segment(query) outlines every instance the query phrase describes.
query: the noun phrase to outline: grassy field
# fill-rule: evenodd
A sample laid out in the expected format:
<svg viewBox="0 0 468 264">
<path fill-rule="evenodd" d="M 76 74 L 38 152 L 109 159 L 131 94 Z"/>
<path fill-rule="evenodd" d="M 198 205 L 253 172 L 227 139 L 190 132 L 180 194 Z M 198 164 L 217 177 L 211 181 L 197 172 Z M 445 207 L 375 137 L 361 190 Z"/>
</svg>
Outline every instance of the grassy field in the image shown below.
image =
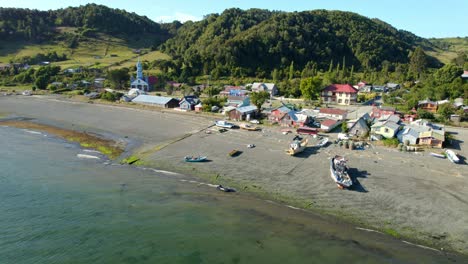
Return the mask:
<svg viewBox="0 0 468 264">
<path fill-rule="evenodd" d="M 96 67 L 103 68 L 108 67 L 117 68 L 134 66 L 138 60 L 139 54 L 132 52 L 136 49 L 141 50 L 142 54 L 139 58 L 143 61 L 151 61 L 159 59 L 170 59 L 170 57 L 158 51 L 151 51 L 147 48 L 143 48 L 151 45 L 144 36 L 139 40 L 126 41 L 126 40 L 100 33 L 97 33 L 93 38 L 89 37 L 81 39 L 78 47 L 74 49 L 68 48 L 66 44 L 62 41 L 51 41 L 47 43 L 35 44 L 29 42 L 19 41 L 0 41 L 0 63 L 14 62 L 25 56 L 33 56 L 39 53 L 45 54 L 54 51 L 59 54 L 66 54 L 69 59 L 65 61 L 52 63 L 62 67 L 62 69 L 72 68 L 80 66 Z M 74 32 L 74 28 L 60 28 L 59 31 L 69 33 Z"/>
<path fill-rule="evenodd" d="M 468 37 L 463 38 L 451 38 L 433 39 L 429 39 L 437 48 L 431 51 L 426 51 L 427 54 L 433 56 L 437 58 L 444 63 L 448 63 L 452 61 L 457 55 L 457 53 L 464 52 L 468 53 Z"/>
</svg>

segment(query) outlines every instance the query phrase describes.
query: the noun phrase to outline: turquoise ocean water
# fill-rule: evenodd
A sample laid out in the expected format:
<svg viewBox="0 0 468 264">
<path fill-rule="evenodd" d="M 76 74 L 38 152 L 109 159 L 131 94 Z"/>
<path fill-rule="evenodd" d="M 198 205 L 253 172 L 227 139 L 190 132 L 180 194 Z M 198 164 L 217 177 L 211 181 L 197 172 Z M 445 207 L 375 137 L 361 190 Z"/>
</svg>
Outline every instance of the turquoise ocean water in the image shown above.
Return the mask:
<svg viewBox="0 0 468 264">
<path fill-rule="evenodd" d="M 77 154 L 95 155 L 59 139 L 30 131 L 0 126 L 0 264 L 17 263 L 442 263 L 463 262 L 460 256 L 451 256 L 410 245 L 381 234 L 359 230 L 350 225 L 259 199 L 243 193 L 223 193 L 208 185 L 182 180 L 174 175 L 112 164 L 102 159 L 96 160 L 78 158 Z"/>
</svg>

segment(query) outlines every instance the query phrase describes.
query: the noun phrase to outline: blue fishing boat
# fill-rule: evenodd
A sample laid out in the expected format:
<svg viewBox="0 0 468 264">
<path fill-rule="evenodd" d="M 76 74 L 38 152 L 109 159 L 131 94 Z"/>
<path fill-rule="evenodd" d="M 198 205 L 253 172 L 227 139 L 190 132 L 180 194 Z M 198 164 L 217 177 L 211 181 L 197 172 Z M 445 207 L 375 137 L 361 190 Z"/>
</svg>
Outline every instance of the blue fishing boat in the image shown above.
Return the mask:
<svg viewBox="0 0 468 264">
<path fill-rule="evenodd" d="M 206 160 L 208 158 L 205 156 L 188 156 L 184 157 L 184 159 L 186 162 L 202 162 Z"/>
</svg>

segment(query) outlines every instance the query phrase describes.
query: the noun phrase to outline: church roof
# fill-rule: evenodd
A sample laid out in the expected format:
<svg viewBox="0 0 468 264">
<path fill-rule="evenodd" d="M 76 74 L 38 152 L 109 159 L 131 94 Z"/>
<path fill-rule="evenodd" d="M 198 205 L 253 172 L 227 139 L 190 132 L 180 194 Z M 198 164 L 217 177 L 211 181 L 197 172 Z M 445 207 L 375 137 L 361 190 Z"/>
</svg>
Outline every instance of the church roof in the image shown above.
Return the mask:
<svg viewBox="0 0 468 264">
<path fill-rule="evenodd" d="M 135 80 L 130 84 L 133 85 L 147 85 L 149 84 L 145 81 L 141 79 L 137 79 Z"/>
</svg>

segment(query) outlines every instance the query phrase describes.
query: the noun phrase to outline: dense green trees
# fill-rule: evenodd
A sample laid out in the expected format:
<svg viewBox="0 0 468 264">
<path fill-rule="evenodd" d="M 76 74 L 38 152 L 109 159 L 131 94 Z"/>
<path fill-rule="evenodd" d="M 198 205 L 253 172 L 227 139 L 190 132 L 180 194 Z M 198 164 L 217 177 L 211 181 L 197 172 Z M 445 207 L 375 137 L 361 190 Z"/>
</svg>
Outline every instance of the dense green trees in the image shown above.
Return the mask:
<svg viewBox="0 0 468 264">
<path fill-rule="evenodd" d="M 250 99 L 252 104 L 254 105 L 260 110 L 262 105 L 270 98 L 270 93 L 266 91 L 261 91 L 259 92 L 254 92 L 250 94 Z"/>
<path fill-rule="evenodd" d="M 112 9 L 105 6 L 93 4 L 88 4 L 80 7 L 69 7 L 64 9 L 44 11 L 14 8 L 0 8 L 0 37 L 3 39 L 21 39 L 39 41 L 46 40 L 57 34 L 56 27 L 76 27 L 85 29 L 81 32 L 84 36 L 88 30 L 96 30 L 102 32 L 121 35 L 152 34 L 155 43 L 160 44 L 170 36 L 168 30 L 173 29 L 169 26 L 162 28 L 160 24 L 156 23 L 144 16 L 140 16 L 134 13 L 129 13 L 124 10 L 116 9 Z M 77 39 L 71 38 L 68 42 L 69 46 L 72 47 L 77 45 Z"/>
<path fill-rule="evenodd" d="M 107 76 L 107 78 L 113 88 L 119 89 L 123 88 L 128 87 L 128 82 L 130 78 L 129 72 L 129 68 L 122 68 L 120 69 L 116 69 L 108 71 Z"/>
<path fill-rule="evenodd" d="M 285 77 L 290 79 L 302 75 L 304 68 L 306 77 L 310 77 L 319 70 L 326 71 L 331 65 L 333 70 L 337 67 L 346 75 L 354 65 L 354 70 L 361 70 L 365 68 L 381 70 L 384 60 L 387 72 L 399 63 L 409 63 L 408 55 L 416 44 L 425 41 L 408 32 L 399 31 L 387 24 L 371 20 L 356 14 L 347 12 L 319 10 L 289 13 L 253 9 L 244 11 L 237 9 L 229 9 L 218 15 L 211 15 L 199 22 L 184 24 L 177 32 L 176 36 L 162 45 L 162 50 L 184 64 L 191 66 L 193 73 L 197 75 L 213 73 L 220 76 L 232 76 L 240 70 L 244 75 L 265 78 L 268 73 L 274 73 L 276 79 L 280 71 L 286 71 Z"/>
<path fill-rule="evenodd" d="M 307 100 L 314 100 L 319 98 L 321 89 L 322 89 L 322 80 L 318 77 L 309 77 L 301 80 L 300 86 L 301 94 L 302 92 L 302 97 Z"/>
</svg>

